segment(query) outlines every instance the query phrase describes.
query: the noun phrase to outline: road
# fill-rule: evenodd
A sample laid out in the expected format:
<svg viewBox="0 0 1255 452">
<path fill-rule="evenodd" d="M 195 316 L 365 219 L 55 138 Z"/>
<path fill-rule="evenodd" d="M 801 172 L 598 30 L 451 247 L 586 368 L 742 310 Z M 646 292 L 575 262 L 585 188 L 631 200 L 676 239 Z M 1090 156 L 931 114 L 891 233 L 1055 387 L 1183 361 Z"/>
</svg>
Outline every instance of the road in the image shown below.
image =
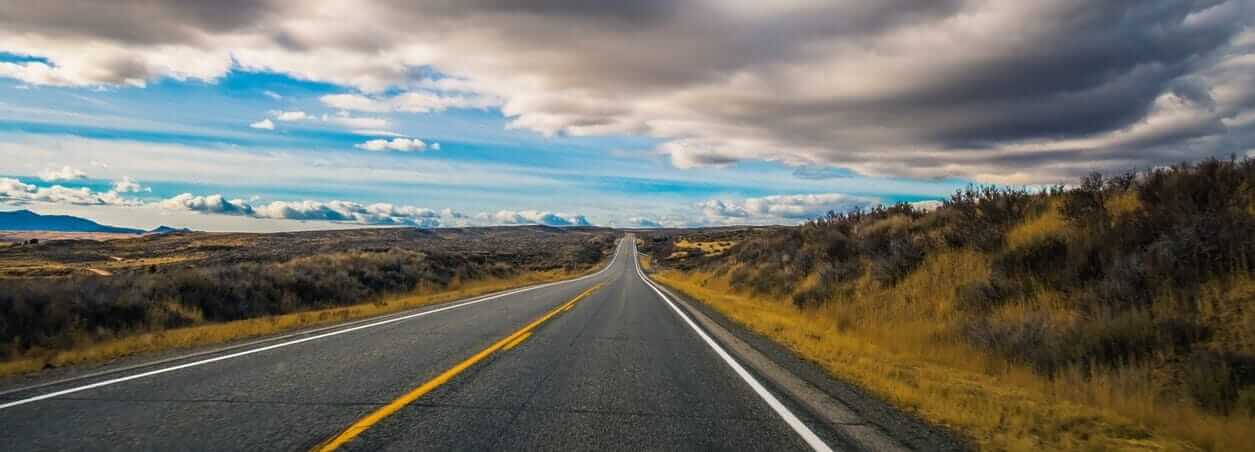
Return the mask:
<svg viewBox="0 0 1255 452">
<path fill-rule="evenodd" d="M 759 369 L 739 364 L 747 359 L 724 347 L 685 308 L 646 281 L 636 262 L 634 240 L 623 240 L 606 269 L 582 279 L 488 297 L 447 304 L 333 328 L 282 336 L 250 345 L 124 368 L 104 375 L 87 374 L 26 389 L 0 389 L 0 450 L 306 450 L 330 446 L 348 450 L 815 450 L 857 448 L 857 439 L 783 392 Z"/>
</svg>

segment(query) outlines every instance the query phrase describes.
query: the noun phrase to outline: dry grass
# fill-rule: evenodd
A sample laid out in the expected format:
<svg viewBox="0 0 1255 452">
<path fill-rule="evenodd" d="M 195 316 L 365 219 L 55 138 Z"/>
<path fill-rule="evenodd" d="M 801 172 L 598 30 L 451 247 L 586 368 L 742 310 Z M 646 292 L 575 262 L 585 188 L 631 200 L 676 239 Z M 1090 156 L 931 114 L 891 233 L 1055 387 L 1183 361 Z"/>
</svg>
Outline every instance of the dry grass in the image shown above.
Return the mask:
<svg viewBox="0 0 1255 452">
<path fill-rule="evenodd" d="M 718 255 L 722 253 L 733 246 L 736 243 L 732 241 L 691 241 L 686 238 L 683 238 L 675 243 L 675 247 L 677 251 L 690 250 L 700 250 L 707 255 Z"/>
<path fill-rule="evenodd" d="M 1225 417 L 1204 412 L 1187 401 L 1163 399 L 1154 384 L 1156 368 L 1149 363 L 1132 363 L 1117 370 L 1083 373 L 1075 370 L 1048 378 L 961 341 L 955 331 L 961 314 L 954 310 L 956 289 L 968 282 L 987 278 L 990 271 L 987 256 L 971 251 L 951 251 L 932 255 L 899 284 L 886 287 L 863 278 L 819 308 L 802 310 L 785 300 L 752 296 L 734 291 L 725 278 L 706 273 L 660 272 L 657 279 L 705 302 L 736 321 L 787 346 L 840 377 L 871 390 L 900 407 L 955 430 L 972 439 L 983 450 L 1255 450 L 1255 419 L 1241 414 Z M 1214 284 L 1202 300 L 1217 315 L 1237 317 L 1235 330 L 1224 334 L 1236 343 L 1252 340 L 1252 312 L 1233 312 L 1233 301 L 1255 290 L 1255 284 L 1248 280 Z M 1029 300 L 1005 305 L 990 314 L 991 322 L 1021 320 L 1031 314 L 1055 323 L 1075 320 L 1063 295 L 1043 291 Z M 1050 218 L 1027 222 L 1018 240 L 1028 240 L 1058 230 Z"/>
<path fill-rule="evenodd" d="M 389 297 L 379 301 L 350 306 L 221 323 L 203 324 L 177 329 L 141 333 L 98 342 L 85 342 L 72 350 L 58 351 L 30 350 L 20 359 L 0 363 L 0 376 L 35 372 L 45 368 L 100 362 L 140 353 L 212 345 L 291 330 L 392 313 L 427 305 L 446 302 L 529 285 L 571 278 L 580 273 L 560 271 L 528 273 L 508 279 L 492 279 L 453 284 L 446 290 L 439 291 L 420 289 L 409 295 Z M 170 302 L 164 308 L 178 311 L 185 318 L 196 320 L 201 319 L 201 314 Z"/>
<path fill-rule="evenodd" d="M 912 220 L 908 217 L 904 215 L 894 215 L 859 228 L 859 234 L 864 236 L 889 235 L 895 235 L 904 233 L 911 226 Z"/>
<path fill-rule="evenodd" d="M 1048 208 L 1041 214 L 1025 221 L 1010 230 L 1007 235 L 1007 248 L 1011 250 L 1020 249 L 1044 239 L 1065 236 L 1067 224 L 1059 210 L 1057 202 L 1052 202 Z"/>
<path fill-rule="evenodd" d="M 1141 209 L 1142 205 L 1136 191 L 1126 191 L 1109 198 L 1105 202 L 1105 207 L 1114 219 L 1118 219 L 1125 216 L 1135 213 Z"/>
</svg>

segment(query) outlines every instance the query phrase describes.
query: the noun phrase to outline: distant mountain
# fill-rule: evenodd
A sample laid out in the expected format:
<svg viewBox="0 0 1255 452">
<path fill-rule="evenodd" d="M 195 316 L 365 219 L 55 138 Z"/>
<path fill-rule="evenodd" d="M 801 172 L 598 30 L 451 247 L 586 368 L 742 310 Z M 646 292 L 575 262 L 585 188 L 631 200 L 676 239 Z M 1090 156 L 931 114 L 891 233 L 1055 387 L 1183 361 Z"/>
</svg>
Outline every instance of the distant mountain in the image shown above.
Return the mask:
<svg viewBox="0 0 1255 452">
<path fill-rule="evenodd" d="M 42 215 L 26 210 L 17 210 L 19 211 L 0 212 L 0 230 L 11 231 L 39 231 L 72 232 L 117 233 L 142 234 L 143 230 L 102 225 L 93 221 L 79 217 L 60 215 Z"/>
<path fill-rule="evenodd" d="M 162 225 L 147 232 L 153 234 L 162 234 L 184 232 L 195 232 L 189 228 L 176 228 L 164 225 Z"/>
</svg>

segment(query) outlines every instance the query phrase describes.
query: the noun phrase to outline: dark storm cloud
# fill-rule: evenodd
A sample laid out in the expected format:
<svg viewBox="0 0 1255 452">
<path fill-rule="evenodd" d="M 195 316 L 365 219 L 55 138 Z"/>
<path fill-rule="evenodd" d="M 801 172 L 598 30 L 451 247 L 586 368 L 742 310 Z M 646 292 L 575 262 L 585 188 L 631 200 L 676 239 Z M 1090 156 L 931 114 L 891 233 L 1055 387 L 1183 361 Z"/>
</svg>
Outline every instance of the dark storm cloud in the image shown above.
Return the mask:
<svg viewBox="0 0 1255 452">
<path fill-rule="evenodd" d="M 83 85 L 140 81 L 162 75 L 210 79 L 235 64 L 353 86 L 368 94 L 412 89 L 419 66 L 467 81 L 464 89 L 497 100 L 511 127 L 571 135 L 644 134 L 658 138 L 676 166 L 726 165 L 750 159 L 909 177 L 967 177 L 1000 182 L 1048 182 L 1069 179 L 1091 168 L 1152 165 L 1255 150 L 1251 137 L 1255 63 L 1252 0 L 1062 0 L 1046 2 L 1010 2 L 1001 0 L 716 2 L 682 1 L 602 2 L 473 0 L 469 1 L 336 3 L 332 2 L 270 3 L 134 2 L 120 6 L 58 1 L 13 4 L 0 10 L 0 24 L 23 34 L 0 36 L 41 48 L 0 49 L 46 56 L 59 66 L 0 65 L 0 73 L 34 84 Z M 111 50 L 110 58 L 86 58 L 81 50 L 91 38 L 114 40 L 130 46 Z M 157 44 L 181 43 L 213 50 L 172 62 Z"/>
<path fill-rule="evenodd" d="M 51 35 L 74 36 L 92 39 L 107 39 L 133 44 L 197 43 L 211 34 L 235 31 L 264 23 L 280 10 L 280 2 L 249 0 L 182 1 L 178 0 L 144 0 L 117 2 L 84 0 L 40 1 L 5 0 L 0 2 L 0 24 L 12 30 Z"/>
</svg>

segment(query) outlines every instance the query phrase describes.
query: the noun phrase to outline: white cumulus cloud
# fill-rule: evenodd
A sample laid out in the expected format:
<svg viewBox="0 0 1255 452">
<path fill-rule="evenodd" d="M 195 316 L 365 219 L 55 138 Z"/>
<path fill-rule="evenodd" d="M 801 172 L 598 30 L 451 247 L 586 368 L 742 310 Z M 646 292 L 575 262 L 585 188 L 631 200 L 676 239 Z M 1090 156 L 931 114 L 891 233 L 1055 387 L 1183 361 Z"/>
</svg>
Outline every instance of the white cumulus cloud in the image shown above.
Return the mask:
<svg viewBox="0 0 1255 452">
<path fill-rule="evenodd" d="M 308 221 L 326 221 L 366 225 L 386 225 L 411 226 L 428 228 L 441 226 L 444 219 L 455 220 L 466 218 L 463 214 L 447 209 L 443 211 L 417 207 L 384 203 L 366 204 L 340 200 L 324 201 L 309 200 L 291 201 L 275 201 L 265 204 L 239 199 L 228 199 L 219 194 L 207 195 L 196 195 L 185 193 L 162 201 L 157 205 L 166 209 L 191 211 L 209 214 L 248 216 L 254 218 Z"/>
<path fill-rule="evenodd" d="M 275 126 L 269 118 L 249 124 L 249 127 L 257 129 L 274 130 Z"/>
<path fill-rule="evenodd" d="M 698 204 L 704 218 L 713 223 L 755 223 L 796 222 L 822 216 L 831 211 L 844 211 L 856 208 L 868 207 L 877 203 L 877 200 L 838 193 L 777 195 L 739 200 L 727 200 L 711 199 Z"/>
<path fill-rule="evenodd" d="M 125 176 L 120 180 L 116 181 L 113 185 L 113 191 L 120 193 L 131 193 L 145 191 L 151 191 L 151 189 L 143 187 L 139 182 L 134 180 L 130 176 Z"/>
<path fill-rule="evenodd" d="M 64 166 L 61 168 L 49 168 L 39 173 L 39 177 L 43 180 L 49 182 L 86 179 L 87 175 L 82 171 L 70 166 Z"/>
<path fill-rule="evenodd" d="M 390 140 L 386 139 L 377 139 L 371 140 L 355 145 L 357 148 L 369 151 L 397 151 L 402 152 L 423 151 L 428 147 L 426 143 L 418 139 L 404 138 L 394 138 Z M 432 150 L 439 150 L 438 143 L 432 145 Z"/>
<path fill-rule="evenodd" d="M 352 129 L 367 130 L 377 130 L 386 129 L 390 123 L 387 118 L 371 117 L 353 116 L 346 111 L 341 111 L 334 115 L 323 114 L 321 118 L 323 121 L 343 127 Z"/>
<path fill-rule="evenodd" d="M 654 219 L 646 217 L 632 217 L 627 219 L 626 227 L 655 228 L 663 227 L 662 223 Z"/>
<path fill-rule="evenodd" d="M 501 210 L 494 213 L 479 214 L 478 218 L 494 224 L 519 225 L 526 224 L 533 224 L 553 226 L 587 226 L 591 224 L 585 216 L 581 215 L 531 210 L 514 211 L 510 210 Z"/>
<path fill-rule="evenodd" d="M 185 210 L 210 214 L 243 215 L 249 216 L 254 214 L 254 208 L 242 199 L 227 199 L 219 194 L 200 196 L 189 193 L 184 193 L 159 202 L 160 207 L 175 210 Z"/>
<path fill-rule="evenodd" d="M 275 119 L 279 121 L 289 122 L 294 121 L 299 121 L 304 120 L 310 118 L 305 112 L 301 111 L 280 111 L 275 113 Z"/>
<path fill-rule="evenodd" d="M 59 185 L 54 185 L 50 187 L 39 187 L 32 184 L 26 184 L 17 179 L 7 178 L 0 178 L 0 201 L 15 204 L 24 204 L 32 202 L 78 205 L 138 205 L 142 203 L 137 200 L 123 198 L 117 191 L 97 192 L 85 187 L 77 188 L 69 188 Z"/>
</svg>

